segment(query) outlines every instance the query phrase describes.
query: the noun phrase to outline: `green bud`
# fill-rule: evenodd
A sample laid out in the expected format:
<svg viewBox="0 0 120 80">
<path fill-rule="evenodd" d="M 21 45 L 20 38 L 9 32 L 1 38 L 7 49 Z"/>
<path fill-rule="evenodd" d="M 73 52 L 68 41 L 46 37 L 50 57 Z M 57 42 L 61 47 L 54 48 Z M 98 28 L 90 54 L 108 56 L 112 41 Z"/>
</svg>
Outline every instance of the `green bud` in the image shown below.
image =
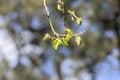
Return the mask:
<svg viewBox="0 0 120 80">
<path fill-rule="evenodd" d="M 58 3 L 57 8 L 60 12 L 61 11 L 63 10 L 61 5 L 59 4 Z"/>
<path fill-rule="evenodd" d="M 82 21 L 82 18 L 77 18 L 76 20 L 77 24 L 81 25 Z"/>
<path fill-rule="evenodd" d="M 77 45 L 81 45 L 82 43 L 82 39 L 78 36 L 75 37 L 75 43 L 76 41 Z"/>
<path fill-rule="evenodd" d="M 50 39 L 51 37 L 49 33 L 46 33 L 44 37 L 43 36 L 43 41 Z"/>
<path fill-rule="evenodd" d="M 71 20 L 74 21 L 75 20 L 74 17 L 71 16 Z"/>
</svg>

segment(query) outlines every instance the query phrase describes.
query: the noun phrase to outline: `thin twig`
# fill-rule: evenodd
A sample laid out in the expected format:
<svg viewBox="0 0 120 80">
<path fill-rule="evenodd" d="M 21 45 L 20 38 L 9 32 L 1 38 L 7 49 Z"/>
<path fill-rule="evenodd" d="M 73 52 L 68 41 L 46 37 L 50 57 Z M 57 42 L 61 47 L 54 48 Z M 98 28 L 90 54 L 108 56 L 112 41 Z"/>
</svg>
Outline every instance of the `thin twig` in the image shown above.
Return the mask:
<svg viewBox="0 0 120 80">
<path fill-rule="evenodd" d="M 74 14 L 75 13 L 69 10 L 67 12 L 71 14 L 71 15 L 77 19 L 78 17 Z"/>
<path fill-rule="evenodd" d="M 65 13 L 65 9 L 64 0 L 62 0 L 63 4 L 62 7 L 63 7 L 62 11 L 63 15 L 64 27 L 65 30 L 66 28 L 66 24 L 65 17 L 66 19 Z"/>
<path fill-rule="evenodd" d="M 76 35 L 80 35 L 86 32 L 87 30 L 88 32 L 88 28 L 87 28 L 82 32 L 74 34 Z"/>
<path fill-rule="evenodd" d="M 50 14 L 47 7 L 46 2 L 46 0 L 42 0 L 44 1 L 44 5 L 46 12 L 46 16 L 47 14 L 48 20 L 52 31 L 55 35 L 59 35 L 58 34 L 55 30 L 53 26 L 52 22 L 50 18 Z"/>
</svg>

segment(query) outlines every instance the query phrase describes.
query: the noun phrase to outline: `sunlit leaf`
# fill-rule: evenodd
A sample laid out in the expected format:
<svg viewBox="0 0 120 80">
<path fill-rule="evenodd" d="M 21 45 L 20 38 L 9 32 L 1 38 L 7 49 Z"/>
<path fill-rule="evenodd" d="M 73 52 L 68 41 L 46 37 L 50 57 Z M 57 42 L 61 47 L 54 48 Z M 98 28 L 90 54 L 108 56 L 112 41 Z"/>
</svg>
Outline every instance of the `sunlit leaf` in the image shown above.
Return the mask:
<svg viewBox="0 0 120 80">
<path fill-rule="evenodd" d="M 62 45 L 67 46 L 68 46 L 68 42 L 66 40 L 62 40 Z"/>
<path fill-rule="evenodd" d="M 68 28 L 67 27 L 65 31 L 68 33 L 71 34 L 73 33 L 71 29 Z"/>
<path fill-rule="evenodd" d="M 72 35 L 71 34 L 67 34 L 65 38 L 66 41 L 69 41 L 72 37 Z"/>
<path fill-rule="evenodd" d="M 55 50 L 57 50 L 60 44 L 62 43 L 60 39 L 58 38 L 54 40 L 52 44 Z"/>
<path fill-rule="evenodd" d="M 43 36 L 43 41 L 50 39 L 51 37 L 49 33 L 46 33 L 44 37 Z"/>
<path fill-rule="evenodd" d="M 77 18 L 76 20 L 77 24 L 81 25 L 82 21 L 82 18 Z"/>
</svg>

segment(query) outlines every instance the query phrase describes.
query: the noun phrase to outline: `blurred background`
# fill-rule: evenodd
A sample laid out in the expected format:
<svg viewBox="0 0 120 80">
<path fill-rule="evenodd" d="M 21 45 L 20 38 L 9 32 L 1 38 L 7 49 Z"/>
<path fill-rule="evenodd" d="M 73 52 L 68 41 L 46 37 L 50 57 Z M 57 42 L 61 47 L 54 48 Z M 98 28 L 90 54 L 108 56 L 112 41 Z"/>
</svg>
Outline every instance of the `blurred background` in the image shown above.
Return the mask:
<svg viewBox="0 0 120 80">
<path fill-rule="evenodd" d="M 77 25 L 76 22 L 71 21 L 69 17 L 71 16 L 67 15 L 66 21 L 69 28 L 70 28 L 75 32 L 81 32 L 88 28 L 88 31 L 81 35 L 83 42 L 81 46 L 76 45 L 71 39 L 69 47 L 60 46 L 58 50 L 54 50 L 51 44 L 52 42 L 49 40 L 45 42 L 42 42 L 42 39 L 45 33 L 51 33 L 51 31 L 47 18 L 45 14 L 45 10 L 43 6 L 43 0 L 0 0 L 0 80 L 120 80 L 120 23 L 120 0 L 65 0 L 66 7 L 70 9 L 75 11 L 76 15 L 83 18 L 83 22 L 82 25 Z M 61 18 L 62 16 L 61 12 L 58 11 L 56 6 L 57 6 L 56 0 L 46 0 L 50 12 L 53 25 L 57 32 L 62 33 L 63 31 L 63 22 Z"/>
</svg>

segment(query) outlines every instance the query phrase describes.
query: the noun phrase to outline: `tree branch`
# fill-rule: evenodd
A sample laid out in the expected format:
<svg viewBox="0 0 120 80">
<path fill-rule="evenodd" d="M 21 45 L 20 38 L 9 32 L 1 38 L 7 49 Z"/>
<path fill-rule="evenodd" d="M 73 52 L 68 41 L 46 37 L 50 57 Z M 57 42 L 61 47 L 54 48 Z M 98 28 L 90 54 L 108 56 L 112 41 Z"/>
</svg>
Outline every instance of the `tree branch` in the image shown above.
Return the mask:
<svg viewBox="0 0 120 80">
<path fill-rule="evenodd" d="M 77 19 L 78 17 L 75 15 L 73 11 L 68 10 L 67 12 Z"/>
<path fill-rule="evenodd" d="M 55 35 L 59 35 L 58 34 L 55 30 L 53 26 L 52 22 L 50 18 L 50 14 L 47 7 L 46 2 L 46 0 L 42 0 L 44 1 L 44 5 L 46 12 L 46 16 L 47 14 L 48 20 L 52 31 Z"/>
</svg>

